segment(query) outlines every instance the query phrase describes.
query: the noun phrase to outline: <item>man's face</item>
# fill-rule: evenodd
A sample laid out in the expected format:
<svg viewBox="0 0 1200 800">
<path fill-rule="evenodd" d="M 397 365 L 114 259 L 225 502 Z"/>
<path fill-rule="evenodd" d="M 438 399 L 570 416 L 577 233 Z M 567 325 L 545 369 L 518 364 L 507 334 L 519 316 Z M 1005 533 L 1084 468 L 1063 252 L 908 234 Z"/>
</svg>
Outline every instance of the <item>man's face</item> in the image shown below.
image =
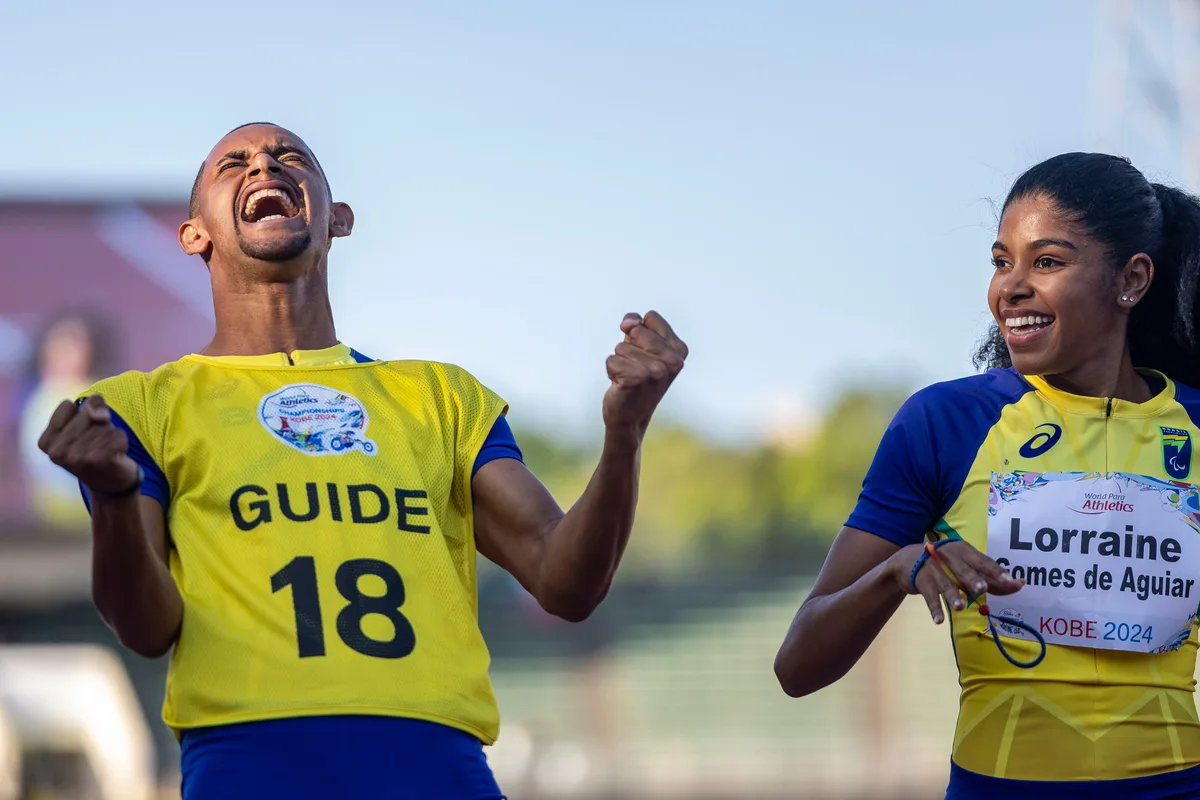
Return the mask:
<svg viewBox="0 0 1200 800">
<path fill-rule="evenodd" d="M 211 243 L 211 253 L 222 261 L 295 262 L 307 253 L 327 251 L 331 236 L 344 235 L 334 218 L 337 205 L 331 202 L 328 186 L 314 156 L 301 139 L 285 129 L 264 123 L 239 128 L 222 139 L 208 155 L 200 178 L 198 215 L 181 229 L 182 242 L 190 226 Z M 184 249 L 191 252 L 207 251 L 209 244 L 198 250 L 184 241 Z"/>
</svg>

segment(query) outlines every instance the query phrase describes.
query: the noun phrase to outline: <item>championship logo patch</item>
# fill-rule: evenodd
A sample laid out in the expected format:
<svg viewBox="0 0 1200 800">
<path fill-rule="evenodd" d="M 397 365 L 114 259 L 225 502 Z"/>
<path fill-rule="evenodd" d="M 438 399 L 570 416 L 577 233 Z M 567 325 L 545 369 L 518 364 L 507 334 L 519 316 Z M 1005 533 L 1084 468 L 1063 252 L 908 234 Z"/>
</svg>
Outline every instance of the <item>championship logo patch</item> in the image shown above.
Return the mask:
<svg viewBox="0 0 1200 800">
<path fill-rule="evenodd" d="M 1187 478 L 1190 472 L 1192 456 L 1192 446 L 1189 431 L 1165 427 L 1160 427 L 1164 468 L 1169 477 L 1176 480 L 1181 480 Z"/>
<path fill-rule="evenodd" d="M 334 389 L 316 384 L 293 384 L 263 397 L 258 408 L 259 420 L 268 431 L 295 449 L 310 455 L 344 454 L 358 449 L 369 455 L 375 455 L 377 445 L 365 436 L 369 419 L 364 406 L 354 397 Z"/>
</svg>

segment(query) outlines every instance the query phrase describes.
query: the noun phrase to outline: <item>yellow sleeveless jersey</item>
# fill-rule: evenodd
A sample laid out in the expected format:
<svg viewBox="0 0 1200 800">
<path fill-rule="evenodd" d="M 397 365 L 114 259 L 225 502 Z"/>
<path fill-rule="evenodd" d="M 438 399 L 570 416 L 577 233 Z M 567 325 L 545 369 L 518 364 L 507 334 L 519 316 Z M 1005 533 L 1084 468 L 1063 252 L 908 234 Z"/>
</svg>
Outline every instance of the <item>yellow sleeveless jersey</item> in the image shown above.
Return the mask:
<svg viewBox="0 0 1200 800">
<path fill-rule="evenodd" d="M 475 550 L 470 482 L 472 462 L 506 404 L 462 369 L 448 365 L 415 361 L 361 363 L 342 345 L 326 350 L 256 357 L 186 357 L 147 373 L 129 372 L 100 382 L 87 393 L 101 393 L 166 476 L 170 566 L 184 602 L 183 626 L 169 666 L 163 719 L 174 729 L 297 716 L 348 714 L 390 715 L 435 721 L 467 731 L 490 745 L 498 734 L 498 712 L 488 674 L 489 655 L 477 624 Z"/>
<path fill-rule="evenodd" d="M 1044 661 L 1029 670 L 1015 667 L 1002 656 L 974 605 L 951 615 L 953 644 L 960 674 L 961 700 L 952 760 L 963 769 L 988 776 L 1031 781 L 1097 781 L 1155 775 L 1200 765 L 1200 724 L 1193 698 L 1197 647 L 1196 610 L 1200 600 L 1200 476 L 1192 468 L 1192 446 L 1199 433 L 1200 393 L 1155 374 L 1149 377 L 1164 388 L 1146 404 L 1070 395 L 1008 369 L 928 387 L 907 401 L 886 432 L 848 525 L 905 545 L 922 541 L 928 533 L 964 539 L 999 562 L 1028 584 L 1013 596 L 988 598 L 992 613 L 1015 617 L 1037 628 L 1049 644 Z M 1018 661 L 1031 661 L 1038 649 L 1019 628 L 1000 628 L 1003 643 Z"/>
</svg>

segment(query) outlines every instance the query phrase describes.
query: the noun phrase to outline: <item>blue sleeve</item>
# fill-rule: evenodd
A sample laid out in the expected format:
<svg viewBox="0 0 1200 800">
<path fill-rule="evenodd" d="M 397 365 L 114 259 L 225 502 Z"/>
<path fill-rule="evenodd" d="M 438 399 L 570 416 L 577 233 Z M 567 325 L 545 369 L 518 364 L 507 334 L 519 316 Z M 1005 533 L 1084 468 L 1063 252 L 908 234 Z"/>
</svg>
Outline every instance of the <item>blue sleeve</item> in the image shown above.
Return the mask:
<svg viewBox="0 0 1200 800">
<path fill-rule="evenodd" d="M 908 400 L 899 410 L 884 434 L 863 483 L 858 502 L 845 525 L 872 533 L 901 546 L 921 542 L 940 516 L 940 495 L 936 444 L 927 422 L 922 394 L 918 393 Z"/>
<path fill-rule="evenodd" d="M 114 411 L 110 408 L 112 423 L 125 432 L 129 442 L 128 455 L 143 469 L 144 479 L 140 493 L 153 498 L 159 502 L 165 513 L 169 505 L 170 490 L 165 474 L 149 455 L 137 436 L 125 421 Z M 91 507 L 90 491 L 80 482 L 80 487 L 84 502 L 90 513 Z"/>
<path fill-rule="evenodd" d="M 1189 386 L 1176 382 L 1175 385 L 1175 399 L 1185 410 L 1193 425 L 1200 427 L 1200 392 Z"/>
<path fill-rule="evenodd" d="M 482 466 L 491 461 L 502 458 L 511 458 L 523 462 L 523 456 L 516 442 L 510 427 L 503 414 L 497 419 L 485 440 L 472 467 L 472 478 Z M 350 352 L 355 361 L 359 363 L 368 363 L 375 360 L 351 348 Z"/>
<path fill-rule="evenodd" d="M 900 546 L 920 543 L 955 503 L 978 452 L 1006 406 L 1015 402 L 1033 388 L 1013 370 L 994 370 L 986 374 L 930 386 L 915 394 L 901 408 L 886 430 L 864 482 L 857 504 L 845 525 L 875 534 Z"/>
<path fill-rule="evenodd" d="M 516 442 L 510 427 L 505 418 L 502 414 L 497 419 L 485 440 L 475 460 L 472 471 L 472 477 L 483 466 L 490 461 L 502 458 L 510 458 L 523 462 L 523 455 Z"/>
</svg>

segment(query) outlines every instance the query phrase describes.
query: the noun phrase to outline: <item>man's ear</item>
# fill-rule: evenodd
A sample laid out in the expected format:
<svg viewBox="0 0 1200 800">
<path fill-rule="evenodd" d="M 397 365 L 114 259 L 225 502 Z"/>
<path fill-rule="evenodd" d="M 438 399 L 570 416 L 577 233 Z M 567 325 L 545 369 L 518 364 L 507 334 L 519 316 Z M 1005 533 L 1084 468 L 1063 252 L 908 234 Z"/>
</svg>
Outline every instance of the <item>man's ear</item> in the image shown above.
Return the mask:
<svg viewBox="0 0 1200 800">
<path fill-rule="evenodd" d="M 333 202 L 331 208 L 331 212 L 329 232 L 331 238 L 345 237 L 351 234 L 354 222 L 354 213 L 348 204 L 340 202 Z"/>
<path fill-rule="evenodd" d="M 181 248 L 187 255 L 199 255 L 207 260 L 212 244 L 211 240 L 200 219 L 196 217 L 182 224 L 179 229 L 178 237 Z"/>
</svg>

